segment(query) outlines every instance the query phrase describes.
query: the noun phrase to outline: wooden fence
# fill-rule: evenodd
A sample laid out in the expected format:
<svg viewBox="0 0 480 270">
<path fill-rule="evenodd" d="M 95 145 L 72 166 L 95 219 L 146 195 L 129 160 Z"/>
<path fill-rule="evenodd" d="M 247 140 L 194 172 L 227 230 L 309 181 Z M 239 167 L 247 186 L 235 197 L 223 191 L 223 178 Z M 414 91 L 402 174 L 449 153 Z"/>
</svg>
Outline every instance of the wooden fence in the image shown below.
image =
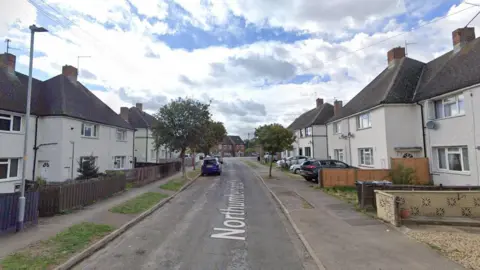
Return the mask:
<svg viewBox="0 0 480 270">
<path fill-rule="evenodd" d="M 389 175 L 391 171 L 390 169 L 353 169 L 322 169 L 320 175 L 319 184 L 323 187 L 346 186 L 355 186 L 356 181 L 390 180 Z M 391 162 L 392 168 L 396 168 L 397 166 L 402 165 L 406 168 L 412 168 L 415 170 L 416 178 L 416 184 L 428 184 L 430 181 L 428 158 L 392 158 Z"/>
<path fill-rule="evenodd" d="M 40 198 L 38 208 L 40 217 L 50 216 L 86 206 L 95 203 L 95 202 L 109 197 L 119 192 L 124 191 L 127 183 L 125 175 L 120 174 L 116 175 L 109 175 L 94 179 L 70 181 L 62 184 L 48 185 L 39 188 Z"/>
<path fill-rule="evenodd" d="M 155 166 L 149 166 L 132 169 L 125 170 L 107 171 L 106 174 L 124 174 L 126 178 L 127 183 L 131 184 L 135 187 L 140 187 L 163 178 L 170 176 L 180 171 L 181 167 L 181 163 L 177 161 L 175 162 L 166 163 L 162 164 L 158 164 Z"/>
<path fill-rule="evenodd" d="M 21 193 L 12 193 L 0 194 L 0 234 L 16 230 L 17 221 L 18 217 L 18 201 Z M 38 214 L 39 192 L 35 191 L 31 192 L 26 192 L 25 195 L 26 199 L 26 203 L 24 221 L 25 226 L 33 225 L 37 224 L 38 220 Z"/>
</svg>

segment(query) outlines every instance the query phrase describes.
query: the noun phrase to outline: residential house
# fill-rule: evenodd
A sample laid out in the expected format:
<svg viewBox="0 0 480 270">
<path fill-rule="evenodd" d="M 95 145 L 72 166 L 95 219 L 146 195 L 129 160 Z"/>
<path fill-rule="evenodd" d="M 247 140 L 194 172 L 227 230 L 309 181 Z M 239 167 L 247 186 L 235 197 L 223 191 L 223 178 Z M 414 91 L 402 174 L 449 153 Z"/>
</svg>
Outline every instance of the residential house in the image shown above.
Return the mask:
<svg viewBox="0 0 480 270">
<path fill-rule="evenodd" d="M 283 152 L 284 157 L 298 155 L 319 159 L 326 158 L 328 157 L 327 136 L 326 126 L 327 120 L 333 116 L 333 106 L 328 103 L 324 103 L 324 99 L 318 98 L 316 100 L 316 107 L 302 114 L 292 122 L 288 128 L 293 131 L 296 137 L 296 140 L 292 146 L 293 150 Z"/>
<path fill-rule="evenodd" d="M 79 162 L 92 155 L 100 171 L 111 169 L 131 168 L 133 156 L 133 128 L 77 80 L 78 73 L 76 68 L 66 65 L 62 70 L 61 74 L 44 81 L 33 78 L 32 83 L 31 108 L 27 146 L 27 161 L 25 178 L 31 180 L 39 176 L 49 181 L 62 181 L 76 177 Z M 0 192 L 12 192 L 18 188 L 22 177 L 23 147 L 26 121 L 25 117 L 27 94 L 28 76 L 15 71 L 16 57 L 11 54 L 1 54 L 0 60 Z"/>
<path fill-rule="evenodd" d="M 244 156 L 245 154 L 245 145 L 242 139 L 238 136 L 227 135 L 219 145 L 217 150 L 220 154 L 223 157 L 227 157 Z"/>
<path fill-rule="evenodd" d="M 390 157 L 429 157 L 432 180 L 435 184 L 454 185 L 480 185 L 478 155 L 480 134 L 476 129 L 480 124 L 475 104 L 480 101 L 476 94 L 480 94 L 480 71 L 478 63 L 480 59 L 480 40 L 475 38 L 474 28 L 459 28 L 452 33 L 453 50 L 427 63 L 423 63 L 405 56 L 405 48 L 395 48 L 388 52 L 388 67 L 343 107 L 339 101 L 335 104 L 335 115 L 328 123 L 329 148 L 333 158 L 341 159 L 355 166 L 366 168 L 390 168 Z"/>
<path fill-rule="evenodd" d="M 152 129 L 156 121 L 155 117 L 143 111 L 143 103 L 136 103 L 136 106 L 131 108 L 121 107 L 120 112 L 120 116 L 129 123 L 133 127 L 135 128 L 134 151 L 136 162 L 152 162 L 157 163 L 161 159 L 167 159 L 172 158 L 172 153 L 166 150 L 163 146 L 158 149 L 155 149 L 154 139 Z"/>
</svg>

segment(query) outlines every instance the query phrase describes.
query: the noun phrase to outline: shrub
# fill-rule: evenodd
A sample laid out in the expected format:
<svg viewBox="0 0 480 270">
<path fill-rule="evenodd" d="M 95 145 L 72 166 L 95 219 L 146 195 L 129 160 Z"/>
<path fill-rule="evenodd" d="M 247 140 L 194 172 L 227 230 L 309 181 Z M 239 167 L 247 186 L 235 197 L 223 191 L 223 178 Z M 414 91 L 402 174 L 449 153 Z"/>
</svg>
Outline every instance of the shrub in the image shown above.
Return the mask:
<svg viewBox="0 0 480 270">
<path fill-rule="evenodd" d="M 393 184 L 402 185 L 411 185 L 415 184 L 416 180 L 416 173 L 415 169 L 406 167 L 404 165 L 400 164 L 397 167 L 392 169 L 389 174 L 389 178 L 390 178 Z"/>
</svg>

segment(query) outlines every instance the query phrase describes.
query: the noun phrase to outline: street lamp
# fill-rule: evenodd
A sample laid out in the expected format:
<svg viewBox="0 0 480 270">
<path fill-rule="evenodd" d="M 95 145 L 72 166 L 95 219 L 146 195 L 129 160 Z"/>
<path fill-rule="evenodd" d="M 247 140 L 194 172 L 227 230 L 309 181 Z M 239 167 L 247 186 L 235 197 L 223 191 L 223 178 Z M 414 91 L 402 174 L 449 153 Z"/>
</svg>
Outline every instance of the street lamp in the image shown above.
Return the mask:
<svg viewBox="0 0 480 270">
<path fill-rule="evenodd" d="M 17 231 L 21 231 L 24 226 L 25 204 L 25 198 L 26 166 L 28 151 L 27 151 L 29 128 L 29 123 L 31 104 L 32 78 L 33 61 L 34 43 L 34 33 L 48 32 L 48 30 L 42 27 L 38 27 L 35 25 L 31 25 L 29 28 L 31 32 L 30 48 L 29 63 L 29 73 L 27 95 L 25 125 L 24 145 L 23 152 L 22 172 L 21 189 L 21 195 L 19 199 L 19 209 L 17 227 Z M 35 166 L 35 164 L 32 165 Z"/>
</svg>

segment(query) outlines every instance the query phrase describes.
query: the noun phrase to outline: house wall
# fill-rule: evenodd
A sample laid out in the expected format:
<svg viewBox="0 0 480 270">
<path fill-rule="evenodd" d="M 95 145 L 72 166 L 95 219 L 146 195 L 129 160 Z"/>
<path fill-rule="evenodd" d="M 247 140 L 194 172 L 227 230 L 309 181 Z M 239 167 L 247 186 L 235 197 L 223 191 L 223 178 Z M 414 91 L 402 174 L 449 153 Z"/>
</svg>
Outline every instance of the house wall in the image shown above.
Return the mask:
<svg viewBox="0 0 480 270">
<path fill-rule="evenodd" d="M 316 125 L 312 127 L 313 133 L 313 151 L 312 149 L 313 158 L 318 159 L 324 159 L 328 158 L 328 153 L 327 155 L 328 150 L 327 143 L 327 129 L 326 125 Z"/>
<path fill-rule="evenodd" d="M 463 92 L 464 98 L 465 115 L 441 119 L 433 119 L 433 103 L 428 101 L 422 102 L 425 108 L 424 112 L 425 122 L 434 121 L 436 129 L 425 129 L 426 136 L 427 154 L 430 159 L 430 166 L 433 180 L 435 184 L 452 185 L 480 185 L 480 179 L 478 170 L 479 166 L 478 152 L 477 148 L 480 142 L 480 108 L 474 104 L 480 104 L 480 92 L 479 87 L 475 87 Z M 446 171 L 439 169 L 437 153 L 432 149 L 435 147 L 444 147 L 446 146 L 467 146 L 470 172 L 458 172 Z"/>
<path fill-rule="evenodd" d="M 154 146 L 153 134 L 150 129 L 145 129 L 139 128 L 135 133 L 135 157 L 137 158 L 137 162 L 157 162 L 157 154 L 159 159 L 164 159 L 166 154 L 169 159 L 169 155 L 162 146 L 157 152 Z M 154 155 L 151 154 L 153 149 Z M 148 134 L 148 139 L 147 137 Z"/>
<path fill-rule="evenodd" d="M 342 134 L 348 134 L 348 123 L 349 123 L 348 119 L 344 119 L 337 122 L 340 124 L 341 133 L 335 133 L 333 127 L 333 122 L 327 124 L 328 149 L 328 158 L 335 159 L 334 152 L 335 149 L 343 149 L 344 157 L 342 161 L 351 164 L 352 160 L 350 155 L 349 140 L 347 139 L 341 139 L 340 136 Z"/>
<path fill-rule="evenodd" d="M 415 104 L 413 105 L 406 104 L 404 105 L 392 105 L 384 107 L 385 113 L 385 123 L 386 131 L 387 149 L 388 157 L 402 158 L 404 154 L 408 153 L 415 157 L 424 157 L 422 132 L 421 111 L 420 106 Z M 416 147 L 420 147 L 421 151 L 409 151 L 405 152 L 401 151 L 397 152 L 394 147 L 407 147 L 411 148 Z"/>
</svg>

